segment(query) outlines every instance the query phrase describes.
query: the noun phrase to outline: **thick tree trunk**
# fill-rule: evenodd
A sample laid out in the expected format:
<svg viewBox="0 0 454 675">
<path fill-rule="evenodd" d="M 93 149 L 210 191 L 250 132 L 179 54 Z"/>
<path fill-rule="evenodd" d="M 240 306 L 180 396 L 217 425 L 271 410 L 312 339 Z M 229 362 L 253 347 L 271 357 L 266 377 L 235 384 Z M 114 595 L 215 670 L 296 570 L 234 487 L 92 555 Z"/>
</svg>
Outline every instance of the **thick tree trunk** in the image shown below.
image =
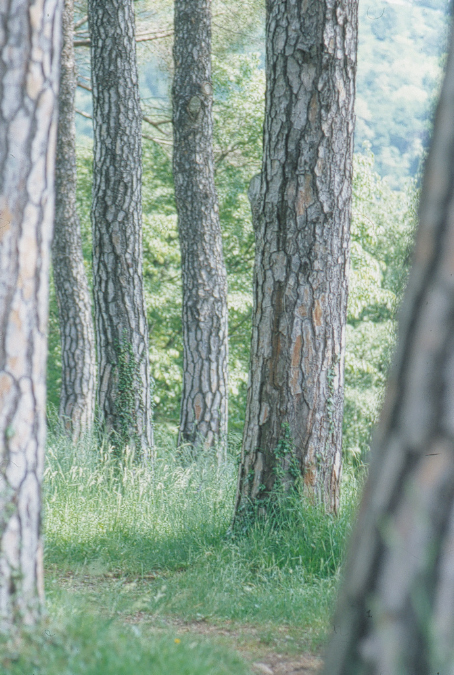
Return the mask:
<svg viewBox="0 0 454 675">
<path fill-rule="evenodd" d="M 92 224 L 93 232 L 93 263 L 95 318 L 98 364 L 98 386 L 97 397 L 100 415 L 108 432 L 116 432 L 117 443 L 134 445 L 146 456 L 152 442 L 151 380 L 148 350 L 148 331 L 144 298 L 142 267 L 143 258 L 141 184 L 142 179 L 141 114 L 136 56 L 133 0 L 88 0 L 88 11 L 91 45 L 94 141 Z"/>
<path fill-rule="evenodd" d="M 303 3 L 292 0 L 269 0 L 267 8 L 266 47 L 266 69 L 267 85 L 262 174 L 251 183 L 250 193 L 256 237 L 256 256 L 254 278 L 254 307 L 249 386 L 236 507 L 236 514 L 253 501 L 262 511 L 278 483 L 285 491 L 303 476 L 308 492 L 333 512 L 338 508 L 341 465 L 344 354 L 351 199 L 355 80 L 357 40 L 357 0 L 308 0 Z"/>
<path fill-rule="evenodd" d="M 59 312 L 62 360 L 62 382 L 60 402 L 60 416 L 74 440 L 91 427 L 94 419 L 96 361 L 91 302 L 82 252 L 80 225 L 76 210 L 76 163 L 74 105 L 77 82 L 73 40 L 74 0 L 65 0 L 63 15 L 63 38 L 59 98 L 59 117 L 57 143 L 55 221 L 52 254 L 54 281 Z"/>
<path fill-rule="evenodd" d="M 224 456 L 227 436 L 227 404 L 228 326 L 226 270 L 223 255 L 217 196 L 214 183 L 214 174 L 211 66 L 211 0 L 175 0 L 175 23 L 173 105 L 174 148 L 173 165 L 182 264 L 184 361 L 183 366 L 183 389 L 180 418 L 179 443 L 189 442 L 207 447 L 217 444 L 219 460 Z"/>
<path fill-rule="evenodd" d="M 412 268 L 400 315 L 398 346 L 387 387 L 384 405 L 372 449 L 370 471 L 348 556 L 343 584 L 334 621 L 334 634 L 328 647 L 325 675 L 442 675 L 454 673 L 454 221 L 454 44 L 452 40 L 444 85 L 436 117 L 433 141 L 427 162 L 420 208 L 420 222 Z"/>
<path fill-rule="evenodd" d="M 19 0 L 0 5 L 0 337 L 0 631 L 9 631 L 14 625 L 31 624 L 39 617 L 44 599 L 41 523 L 41 484 L 43 471 L 45 438 L 46 372 L 49 262 L 54 212 L 54 165 L 57 125 L 57 102 L 61 37 L 61 0 Z"/>
</svg>

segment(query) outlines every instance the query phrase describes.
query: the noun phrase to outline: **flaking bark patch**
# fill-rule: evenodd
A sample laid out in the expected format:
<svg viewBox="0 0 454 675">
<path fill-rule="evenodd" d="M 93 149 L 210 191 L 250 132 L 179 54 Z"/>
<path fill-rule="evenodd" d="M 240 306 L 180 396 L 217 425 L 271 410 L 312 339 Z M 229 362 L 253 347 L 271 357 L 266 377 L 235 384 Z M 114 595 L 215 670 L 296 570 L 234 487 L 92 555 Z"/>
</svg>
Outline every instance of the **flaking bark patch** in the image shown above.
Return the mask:
<svg viewBox="0 0 454 675">
<path fill-rule="evenodd" d="M 237 514 L 255 498 L 248 475 L 256 475 L 259 454 L 264 451 L 267 459 L 261 481 L 266 487 L 259 497 L 267 502 L 276 483 L 276 472 L 283 472 L 282 485 L 291 486 L 298 482 L 289 472 L 290 464 L 276 456 L 288 424 L 297 462 L 305 474 L 304 481 L 311 494 L 333 511 L 338 508 L 342 434 L 344 338 L 347 303 L 347 269 L 349 249 L 357 32 L 357 0 L 306 0 L 302 3 L 291 0 L 270 0 L 267 5 L 266 48 L 266 74 L 267 80 L 263 162 L 261 175 L 253 179 L 249 192 L 256 239 L 253 322 L 249 384 L 236 508 Z M 269 412 L 266 423 L 262 422 L 265 403 Z"/>
<path fill-rule="evenodd" d="M 91 39 L 94 139 L 92 222 L 93 240 L 93 273 L 96 339 L 99 369 L 97 399 L 100 415 L 107 431 L 124 440 L 126 423 L 130 443 L 146 457 L 153 443 L 151 395 L 152 380 L 150 372 L 148 350 L 148 330 L 143 286 L 142 207 L 141 187 L 142 179 L 142 117 L 139 97 L 133 0 L 88 0 L 88 16 Z M 124 350 L 132 352 L 134 384 L 123 396 L 119 386 Z"/>
<path fill-rule="evenodd" d="M 175 70 L 173 86 L 173 116 L 174 144 L 173 165 L 182 265 L 183 303 L 183 387 L 180 416 L 179 443 L 193 443 L 207 448 L 217 443 L 219 462 L 226 454 L 228 412 L 227 398 L 228 330 L 227 295 L 227 277 L 223 255 L 218 202 L 214 181 L 214 171 L 211 66 L 211 3 L 207 0 L 175 0 L 175 37 L 174 52 Z"/>
</svg>

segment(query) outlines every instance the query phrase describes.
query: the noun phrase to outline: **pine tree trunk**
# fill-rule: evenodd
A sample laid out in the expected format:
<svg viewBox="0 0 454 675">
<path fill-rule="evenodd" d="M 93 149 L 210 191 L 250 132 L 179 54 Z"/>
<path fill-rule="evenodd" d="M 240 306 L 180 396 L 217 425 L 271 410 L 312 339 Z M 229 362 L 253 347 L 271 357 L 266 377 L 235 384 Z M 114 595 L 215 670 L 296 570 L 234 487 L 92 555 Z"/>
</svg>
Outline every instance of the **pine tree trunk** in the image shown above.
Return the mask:
<svg viewBox="0 0 454 675">
<path fill-rule="evenodd" d="M 148 349 L 148 331 L 144 298 L 142 264 L 143 259 L 141 182 L 142 178 L 141 114 L 136 56 L 133 0 L 88 0 L 88 13 L 91 42 L 94 142 L 92 222 L 93 234 L 93 264 L 95 321 L 98 361 L 98 384 L 97 397 L 100 415 L 108 432 L 114 432 L 118 442 L 135 446 L 146 456 L 152 444 L 151 383 Z"/>
<path fill-rule="evenodd" d="M 77 82 L 73 38 L 74 0 L 65 0 L 63 15 L 63 39 L 60 80 L 58 134 L 57 138 L 55 219 L 52 255 L 54 282 L 59 313 L 62 361 L 62 381 L 60 403 L 60 416 L 74 441 L 93 425 L 95 397 L 96 361 L 91 301 L 83 258 L 80 225 L 76 210 L 76 155 L 75 116 L 74 105 Z"/>
<path fill-rule="evenodd" d="M 44 598 L 41 522 L 41 486 L 43 471 L 46 422 L 45 416 L 49 262 L 54 212 L 54 168 L 57 122 L 57 101 L 61 39 L 61 0 L 45 0 L 39 3 L 28 0 L 18 0 L 0 7 L 0 216 L 0 631 L 9 631 L 14 626 L 34 623 L 40 616 Z"/>
<path fill-rule="evenodd" d="M 308 0 L 302 3 L 291 0 L 269 0 L 267 8 L 266 49 L 266 69 L 267 85 L 262 174 L 252 182 L 250 191 L 256 239 L 253 327 L 248 395 L 236 508 L 237 514 L 253 501 L 262 511 L 278 485 L 287 491 L 302 476 L 308 493 L 334 512 L 338 509 L 341 460 L 343 398 L 343 380 L 351 199 L 357 30 L 357 0 Z"/>
<path fill-rule="evenodd" d="M 372 449 L 370 470 L 347 560 L 344 580 L 334 621 L 334 634 L 328 647 L 325 675 L 442 675 L 454 673 L 454 225 L 453 221 L 454 193 L 454 40 L 451 46 L 444 84 L 436 116 L 433 140 L 426 167 L 420 207 L 420 222 L 410 277 L 400 314 L 398 346 L 388 382 L 384 405 Z"/>
<path fill-rule="evenodd" d="M 173 167 L 181 253 L 183 296 L 183 338 L 184 350 L 183 373 L 183 389 L 180 418 L 179 443 L 203 444 L 206 448 L 217 444 L 219 461 L 225 455 L 228 419 L 227 414 L 228 393 L 227 386 L 228 347 L 227 280 L 223 254 L 217 195 L 214 183 L 214 174 L 211 65 L 211 0 L 175 0 L 175 23 L 173 105 L 174 150 Z"/>
</svg>

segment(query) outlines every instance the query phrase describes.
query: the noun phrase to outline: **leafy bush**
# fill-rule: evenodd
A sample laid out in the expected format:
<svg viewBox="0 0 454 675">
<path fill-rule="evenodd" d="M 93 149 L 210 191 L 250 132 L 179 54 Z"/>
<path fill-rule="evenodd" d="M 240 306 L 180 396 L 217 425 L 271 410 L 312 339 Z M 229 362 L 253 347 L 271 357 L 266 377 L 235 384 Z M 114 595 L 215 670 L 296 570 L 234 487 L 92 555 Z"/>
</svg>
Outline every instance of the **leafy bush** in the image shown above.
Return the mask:
<svg viewBox="0 0 454 675">
<path fill-rule="evenodd" d="M 397 310 L 403 293 L 410 265 L 410 256 L 416 219 L 417 192 L 413 183 L 409 182 L 404 192 L 393 191 L 387 182 L 374 171 L 374 158 L 367 143 L 363 155 L 355 155 L 354 169 L 351 238 L 351 266 L 349 280 L 349 291 L 345 377 L 345 400 L 343 430 L 344 455 L 348 461 L 356 464 L 364 460 L 368 452 L 371 433 L 379 412 L 395 340 Z"/>
</svg>

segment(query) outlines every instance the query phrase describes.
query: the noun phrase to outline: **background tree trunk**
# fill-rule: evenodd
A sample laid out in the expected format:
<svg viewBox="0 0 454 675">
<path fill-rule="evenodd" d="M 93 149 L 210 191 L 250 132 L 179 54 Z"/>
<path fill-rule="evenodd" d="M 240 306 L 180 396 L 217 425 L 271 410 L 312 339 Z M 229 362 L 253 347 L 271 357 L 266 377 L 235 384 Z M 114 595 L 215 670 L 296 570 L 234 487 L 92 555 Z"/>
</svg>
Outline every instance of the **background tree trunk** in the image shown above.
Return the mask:
<svg viewBox="0 0 454 675">
<path fill-rule="evenodd" d="M 39 617 L 44 598 L 41 522 L 41 484 L 44 464 L 46 385 L 46 370 L 49 260 L 54 212 L 54 164 L 57 124 L 57 101 L 61 39 L 61 0 L 45 0 L 41 3 L 19 0 L 0 6 L 0 173 L 0 515 L 0 631 L 8 631 L 16 624 L 31 624 Z"/>
<path fill-rule="evenodd" d="M 454 45 L 452 39 L 444 85 L 436 116 L 433 140 L 426 166 L 420 209 L 420 222 L 412 268 L 400 315 L 398 346 L 388 383 L 384 405 L 372 449 L 370 471 L 348 556 L 343 584 L 334 621 L 335 632 L 328 647 L 325 670 L 326 675 L 420 675 L 454 673 L 454 226 L 453 221 L 454 193 Z"/>
<path fill-rule="evenodd" d="M 173 102 L 174 151 L 173 158 L 174 179 L 181 253 L 183 296 L 183 389 L 180 418 L 179 443 L 202 443 L 207 447 L 217 443 L 219 448 L 219 460 L 224 455 L 227 436 L 227 408 L 228 326 L 226 270 L 223 255 L 217 196 L 214 183 L 214 175 L 211 67 L 211 0 L 175 0 L 175 24 Z"/>
<path fill-rule="evenodd" d="M 91 43 L 94 143 L 92 222 L 93 234 L 93 269 L 96 335 L 98 360 L 98 385 L 97 396 L 100 414 L 108 432 L 114 431 L 122 444 L 127 443 L 138 446 L 145 455 L 152 444 L 151 380 L 148 349 L 148 331 L 144 298 L 142 268 L 142 217 L 141 184 L 142 177 L 141 114 L 136 56 L 133 0 L 88 0 L 88 12 Z"/>
<path fill-rule="evenodd" d="M 256 237 L 253 327 L 248 395 L 236 508 L 237 513 L 251 501 L 265 506 L 279 476 L 284 489 L 294 485 L 301 475 L 309 492 L 331 510 L 337 511 L 340 485 L 343 400 L 343 378 L 352 179 L 352 157 L 354 133 L 354 106 L 357 39 L 357 0 L 311 0 L 301 3 L 290 0 L 269 0 L 267 7 L 266 46 L 266 71 L 267 83 L 263 165 L 260 180 L 255 179 L 250 190 Z"/>
<path fill-rule="evenodd" d="M 94 420 L 96 361 L 91 301 L 83 259 L 80 226 L 76 210 L 76 143 L 74 102 L 77 83 L 73 39 L 74 0 L 64 0 L 63 23 L 63 39 L 60 80 L 58 134 L 57 138 L 55 222 L 52 255 L 54 282 L 59 314 L 62 361 L 62 381 L 60 403 L 60 416 L 73 439 L 77 440 L 81 432 L 90 428 Z"/>
</svg>

